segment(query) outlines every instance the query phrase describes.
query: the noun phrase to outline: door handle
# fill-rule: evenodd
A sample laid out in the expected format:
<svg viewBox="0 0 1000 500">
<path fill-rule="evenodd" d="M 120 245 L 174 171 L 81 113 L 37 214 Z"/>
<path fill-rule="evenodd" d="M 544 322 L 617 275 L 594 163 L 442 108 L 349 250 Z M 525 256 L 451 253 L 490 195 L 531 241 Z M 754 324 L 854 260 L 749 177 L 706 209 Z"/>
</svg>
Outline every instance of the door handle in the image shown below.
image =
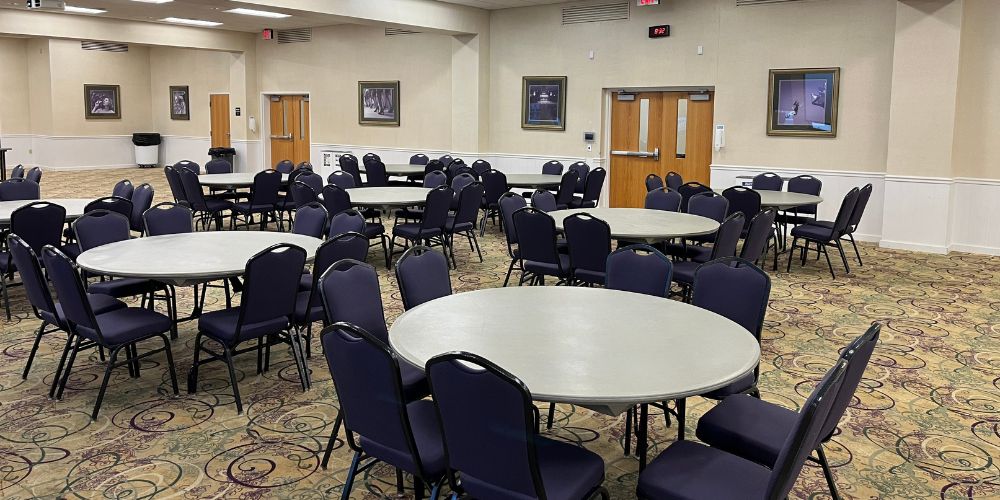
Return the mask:
<svg viewBox="0 0 1000 500">
<path fill-rule="evenodd" d="M 615 150 L 611 151 L 611 155 L 620 156 L 632 157 L 647 158 L 651 158 L 655 160 L 659 160 L 660 153 L 658 148 L 654 148 L 653 152 L 645 151 L 629 151 Z"/>
<path fill-rule="evenodd" d="M 284 134 L 286 135 L 271 135 L 270 138 L 272 139 L 287 140 L 291 140 L 293 135 L 289 134 Z"/>
</svg>

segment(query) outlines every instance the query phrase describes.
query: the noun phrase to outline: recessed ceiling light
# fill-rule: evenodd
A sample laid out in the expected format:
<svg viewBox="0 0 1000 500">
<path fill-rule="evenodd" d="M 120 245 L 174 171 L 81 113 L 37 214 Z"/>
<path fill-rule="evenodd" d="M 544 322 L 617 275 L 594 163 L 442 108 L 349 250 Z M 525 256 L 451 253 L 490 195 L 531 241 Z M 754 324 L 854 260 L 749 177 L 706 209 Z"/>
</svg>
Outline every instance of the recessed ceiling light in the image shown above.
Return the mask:
<svg viewBox="0 0 1000 500">
<path fill-rule="evenodd" d="M 284 18 L 291 17 L 290 15 L 282 13 L 258 10 L 243 8 L 234 8 L 223 12 L 230 13 L 239 14 L 262 17 L 273 18 Z"/>
<path fill-rule="evenodd" d="M 105 13 L 108 11 L 101 9 L 70 6 L 68 5 L 63 8 L 65 12 L 85 14 L 100 14 Z"/>
<path fill-rule="evenodd" d="M 167 17 L 160 20 L 167 22 L 197 26 L 210 27 L 219 26 L 224 23 L 218 22 L 194 19 L 179 18 L 173 17 Z"/>
</svg>

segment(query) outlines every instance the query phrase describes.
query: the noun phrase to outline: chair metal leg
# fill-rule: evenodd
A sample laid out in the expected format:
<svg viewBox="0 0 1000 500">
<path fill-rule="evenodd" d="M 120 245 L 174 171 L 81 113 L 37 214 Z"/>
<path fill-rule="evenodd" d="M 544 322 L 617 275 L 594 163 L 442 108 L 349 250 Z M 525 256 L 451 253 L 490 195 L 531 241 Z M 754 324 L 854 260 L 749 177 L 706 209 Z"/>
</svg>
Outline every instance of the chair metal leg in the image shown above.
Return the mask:
<svg viewBox="0 0 1000 500">
<path fill-rule="evenodd" d="M 787 263 L 786 272 L 790 272 L 791 264 L 793 258 L 797 243 L 797 238 L 793 237 L 791 249 L 790 247 L 788 254 L 788 259 Z"/>
<path fill-rule="evenodd" d="M 637 441 L 636 450 L 639 460 L 639 468 L 640 472 L 645 468 L 647 461 L 648 439 L 648 404 L 641 404 L 639 411 L 639 416 L 636 433 Z"/>
<path fill-rule="evenodd" d="M 863 264 L 858 247 L 852 233 L 849 233 L 848 236 L 850 240 L 857 257 L 859 265 L 859 266 L 863 266 Z"/>
<path fill-rule="evenodd" d="M 34 357 L 36 353 L 40 343 L 47 322 L 43 321 L 42 322 L 36 333 L 36 335 L 24 369 L 22 373 L 22 379 L 26 379 L 32 363 Z"/>
<path fill-rule="evenodd" d="M 164 335 L 160 335 L 160 336 L 164 342 L 164 350 L 167 361 L 168 369 L 171 381 L 173 392 L 175 396 L 179 395 L 179 389 L 175 366 L 172 354 L 171 345 L 168 337 Z"/>
<path fill-rule="evenodd" d="M 479 247 L 478 239 L 473 231 L 469 233 L 471 236 L 470 240 L 474 243 L 475 249 L 478 255 L 479 259 L 481 263 L 484 262 L 483 257 L 480 246 Z"/>
<path fill-rule="evenodd" d="M 836 239 L 836 244 L 843 263 L 845 267 L 845 272 L 849 274 L 850 270 L 847 257 L 840 239 Z"/>
<path fill-rule="evenodd" d="M 224 356 L 224 360 L 227 365 L 237 409 L 238 414 L 243 414 L 243 407 L 239 392 L 233 361 L 232 353 L 229 347 L 224 345 L 223 348 Z"/>
<path fill-rule="evenodd" d="M 61 400 L 64 391 L 74 363 L 82 341 L 82 337 L 76 335 L 76 342 L 71 351 L 60 383 L 56 395 L 56 399 Z"/>
<path fill-rule="evenodd" d="M 830 491 L 833 500 L 840 500 L 840 496 L 828 461 L 826 457 L 822 442 L 816 449 L 819 461 Z"/>
<path fill-rule="evenodd" d="M 631 451 L 632 429 L 633 419 L 635 408 L 631 407 L 625 412 L 626 418 L 625 425 L 624 448 L 624 455 L 626 456 L 630 455 Z"/>
<path fill-rule="evenodd" d="M 817 243 L 817 245 L 822 251 L 822 252 L 826 258 L 831 275 L 835 279 L 836 279 L 829 254 L 827 250 L 827 246 L 824 244 Z"/>
<path fill-rule="evenodd" d="M 354 453 L 355 454 L 349 469 L 341 497 L 342 500 L 349 500 L 351 491 L 361 458 L 361 452 L 359 451 Z"/>
<path fill-rule="evenodd" d="M 0 276 L 0 290 L 2 293 L 6 315 L 7 322 L 12 319 L 11 313 L 10 302 L 7 287 L 7 278 L 4 276 Z"/>
<path fill-rule="evenodd" d="M 326 469 L 328 465 L 333 449 L 335 445 L 338 433 L 343 421 L 342 414 L 338 412 L 338 416 L 337 416 L 325 450 L 322 462 L 322 468 Z"/>
<path fill-rule="evenodd" d="M 115 364 L 116 357 L 122 346 L 111 349 L 109 359 L 101 386 L 99 390 L 97 400 L 91 416 L 92 420 L 96 420 L 98 414 L 105 394 L 111 373 Z M 135 344 L 125 345 L 126 352 L 130 352 L 134 345 Z"/>
<path fill-rule="evenodd" d="M 73 334 L 67 334 L 67 339 L 55 372 L 49 394 L 49 398 L 54 398 L 58 387 L 62 372 L 73 343 Z"/>
<path fill-rule="evenodd" d="M 675 405 L 676 405 L 678 424 L 678 441 L 683 441 L 685 438 L 686 400 L 685 398 L 681 398 L 676 400 Z"/>
<path fill-rule="evenodd" d="M 546 424 L 546 428 L 550 430 L 553 426 L 555 414 L 555 403 L 550 403 L 548 411 L 548 419 Z"/>
<path fill-rule="evenodd" d="M 197 389 L 197 383 L 199 364 L 200 352 L 202 349 L 202 334 L 200 331 L 196 334 L 193 358 L 193 363 L 189 371 L 187 384 L 188 384 L 187 390 L 189 394 L 195 393 Z"/>
<path fill-rule="evenodd" d="M 506 274 L 504 282 L 503 287 L 507 286 L 510 280 L 514 267 L 516 260 L 512 258 Z"/>
</svg>

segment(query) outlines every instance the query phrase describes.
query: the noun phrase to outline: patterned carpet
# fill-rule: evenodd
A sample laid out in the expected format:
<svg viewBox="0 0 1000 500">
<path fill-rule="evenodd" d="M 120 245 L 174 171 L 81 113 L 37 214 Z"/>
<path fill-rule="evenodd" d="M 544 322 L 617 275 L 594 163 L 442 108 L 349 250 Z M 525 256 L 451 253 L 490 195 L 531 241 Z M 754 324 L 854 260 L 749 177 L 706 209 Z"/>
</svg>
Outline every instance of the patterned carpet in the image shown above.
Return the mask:
<svg viewBox="0 0 1000 500">
<path fill-rule="evenodd" d="M 886 250 L 863 244 L 864 267 L 833 280 L 819 261 L 774 275 L 772 298 L 764 331 L 761 387 L 764 399 L 797 409 L 836 356 L 838 349 L 876 320 L 885 321 L 881 342 L 854 401 L 828 451 L 842 495 L 849 498 L 980 498 L 1000 496 L 1000 468 L 994 460 L 1000 451 L 1000 258 L 960 254 L 942 256 Z M 142 379 L 130 379 L 124 367 L 116 371 L 98 421 L 89 418 L 103 370 L 95 355 L 77 364 L 62 402 L 46 399 L 63 336 L 47 336 L 26 381 L 20 375 L 38 322 L 33 318 L 21 288 L 12 291 L 15 320 L 0 324 L 0 497 L 76 498 L 231 497 L 326 498 L 339 495 L 351 454 L 344 446 L 335 451 L 329 471 L 318 465 L 338 409 L 333 386 L 321 355 L 311 359 L 314 387 L 302 394 L 290 355 L 277 350 L 269 372 L 257 377 L 252 354 L 236 359 L 246 413 L 237 416 L 223 364 L 205 366 L 198 393 L 170 399 L 162 355 L 144 361 Z M 612 418 L 569 406 L 560 406 L 552 436 L 585 446 L 605 457 L 608 486 L 615 499 L 633 498 L 638 461 L 623 454 L 624 417 Z M 45 197 L 94 197 L 109 194 L 113 183 L 122 178 L 154 184 L 159 202 L 169 194 L 160 171 L 131 169 L 76 173 L 46 172 L 42 183 Z M 456 292 L 500 285 L 508 262 L 500 233 L 491 225 L 483 244 L 485 264 L 463 248 L 453 280 Z M 394 497 L 394 472 L 377 466 L 355 485 L 354 498 Z M 793 490 L 793 498 L 827 498 L 826 486 L 818 467 L 807 466 Z M 173 349 L 182 381 L 190 364 L 195 323 L 183 323 Z M 387 318 L 391 322 L 402 309 L 394 279 L 379 265 Z M 652 457 L 675 438 L 675 428 L 665 428 L 661 415 L 651 415 Z M 689 404 L 689 428 L 714 403 L 694 397 Z M 181 290 L 181 312 L 191 309 L 190 289 Z M 219 308 L 221 296 L 209 295 L 210 308 Z"/>
</svg>

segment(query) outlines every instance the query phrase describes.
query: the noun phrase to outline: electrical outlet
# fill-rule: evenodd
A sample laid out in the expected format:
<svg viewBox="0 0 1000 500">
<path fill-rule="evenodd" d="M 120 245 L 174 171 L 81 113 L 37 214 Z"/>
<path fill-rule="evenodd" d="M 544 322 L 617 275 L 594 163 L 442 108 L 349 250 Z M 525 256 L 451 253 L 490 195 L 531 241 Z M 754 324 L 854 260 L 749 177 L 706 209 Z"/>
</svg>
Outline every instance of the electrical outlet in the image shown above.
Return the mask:
<svg viewBox="0 0 1000 500">
<path fill-rule="evenodd" d="M 592 151 L 592 144 L 587 144 L 586 146 L 587 152 Z"/>
</svg>

